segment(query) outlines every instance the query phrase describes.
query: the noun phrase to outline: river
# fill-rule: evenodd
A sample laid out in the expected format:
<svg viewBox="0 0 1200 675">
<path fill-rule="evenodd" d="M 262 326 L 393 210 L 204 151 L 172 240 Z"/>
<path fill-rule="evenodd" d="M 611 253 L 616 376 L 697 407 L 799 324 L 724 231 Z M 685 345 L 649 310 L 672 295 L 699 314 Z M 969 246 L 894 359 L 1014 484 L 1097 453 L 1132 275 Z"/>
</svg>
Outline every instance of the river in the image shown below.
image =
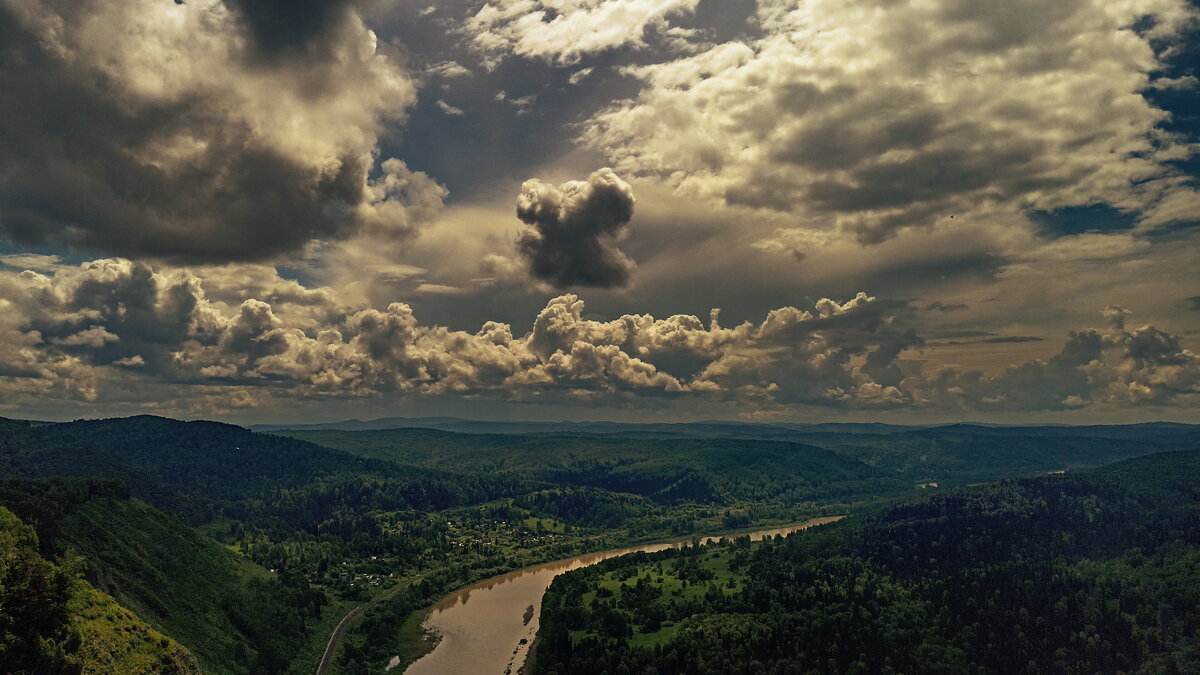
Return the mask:
<svg viewBox="0 0 1200 675">
<path fill-rule="evenodd" d="M 671 542 L 604 551 L 527 568 L 487 580 L 449 595 L 433 606 L 423 625 L 440 636 L 440 641 L 432 651 L 415 662 L 405 671 L 405 675 L 500 675 L 517 672 L 524 663 L 539 625 L 541 598 L 555 576 L 565 572 L 585 567 L 610 558 L 634 552 L 651 552 L 680 547 L 690 542 Z M 840 516 L 813 519 L 800 524 L 748 533 L 753 540 L 787 534 L 838 520 Z M 721 537 L 709 537 L 701 540 L 708 543 Z"/>
</svg>

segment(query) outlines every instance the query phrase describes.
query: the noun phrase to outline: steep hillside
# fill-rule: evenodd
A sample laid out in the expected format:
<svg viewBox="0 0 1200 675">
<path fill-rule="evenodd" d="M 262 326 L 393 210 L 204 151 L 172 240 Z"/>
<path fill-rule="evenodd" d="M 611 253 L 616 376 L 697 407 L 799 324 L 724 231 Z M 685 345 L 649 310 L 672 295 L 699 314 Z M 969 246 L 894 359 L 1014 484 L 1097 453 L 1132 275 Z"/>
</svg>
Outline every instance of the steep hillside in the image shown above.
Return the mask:
<svg viewBox="0 0 1200 675">
<path fill-rule="evenodd" d="M 282 585 L 272 574 L 141 501 L 120 498 L 118 486 L 86 481 L 55 480 L 40 482 L 0 482 L 0 502 L 38 526 L 43 551 L 48 557 L 79 556 L 84 577 L 159 630 L 186 645 L 209 673 L 268 673 L 284 671 L 293 652 L 303 641 L 307 627 L 318 614 L 323 603 L 322 593 Z"/>
<path fill-rule="evenodd" d="M 0 506 L 0 671 L 7 673 L 102 673 L 116 675 L 151 673 L 190 675 L 200 673 L 196 659 L 175 641 L 156 631 L 135 615 L 76 576 L 72 569 L 63 569 L 40 556 L 37 534 L 7 509 Z"/>
</svg>

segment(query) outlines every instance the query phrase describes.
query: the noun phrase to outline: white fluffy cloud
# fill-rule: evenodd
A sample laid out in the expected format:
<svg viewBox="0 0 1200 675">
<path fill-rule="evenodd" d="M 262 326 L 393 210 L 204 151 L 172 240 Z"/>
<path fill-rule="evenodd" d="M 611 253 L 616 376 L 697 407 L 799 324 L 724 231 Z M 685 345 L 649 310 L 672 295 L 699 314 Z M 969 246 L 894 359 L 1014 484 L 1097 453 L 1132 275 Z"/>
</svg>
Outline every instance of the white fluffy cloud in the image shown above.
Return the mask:
<svg viewBox="0 0 1200 675">
<path fill-rule="evenodd" d="M 1008 214 L 1011 222 L 1024 222 L 1023 212 L 1103 203 L 1138 215 L 1146 229 L 1195 214 L 1200 197 L 1167 162 L 1189 156 L 1195 149 L 1158 127 L 1168 115 L 1143 96 L 1160 64 L 1160 54 L 1197 14 L 1184 0 L 1050 3 L 1020 1 L 968 7 L 952 0 L 902 4 L 877 0 L 764 0 L 758 3 L 759 39 L 725 43 L 686 58 L 625 69 L 644 84 L 639 94 L 598 113 L 587 122 L 584 143 L 605 153 L 623 175 L 657 177 L 684 193 L 725 203 L 794 213 L 801 229 L 844 229 L 865 243 L 877 242 L 906 227 L 952 226 L 952 221 Z"/>
<path fill-rule="evenodd" d="M 621 47 L 644 45 L 645 34 L 651 29 L 666 30 L 670 16 L 692 12 L 700 0 L 497 0 L 486 4 L 468 19 L 463 29 L 470 38 L 472 44 L 490 66 L 494 66 L 507 55 L 541 59 L 563 65 L 577 63 L 582 57 Z"/>
</svg>

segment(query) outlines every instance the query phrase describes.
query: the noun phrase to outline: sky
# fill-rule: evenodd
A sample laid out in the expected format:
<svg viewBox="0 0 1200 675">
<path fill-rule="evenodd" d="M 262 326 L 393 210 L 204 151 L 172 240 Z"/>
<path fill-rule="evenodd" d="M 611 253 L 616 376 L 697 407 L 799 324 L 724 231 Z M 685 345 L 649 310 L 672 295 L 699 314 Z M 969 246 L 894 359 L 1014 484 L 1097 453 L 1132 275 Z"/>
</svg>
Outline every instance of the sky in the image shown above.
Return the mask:
<svg viewBox="0 0 1200 675">
<path fill-rule="evenodd" d="M 1200 419 L 1200 4 L 1192 0 L 489 0 L 0 0 L 0 416 L 52 419 L 140 414 L 276 423 L 439 415 L 498 420 L 995 422 L 1102 423 Z"/>
</svg>

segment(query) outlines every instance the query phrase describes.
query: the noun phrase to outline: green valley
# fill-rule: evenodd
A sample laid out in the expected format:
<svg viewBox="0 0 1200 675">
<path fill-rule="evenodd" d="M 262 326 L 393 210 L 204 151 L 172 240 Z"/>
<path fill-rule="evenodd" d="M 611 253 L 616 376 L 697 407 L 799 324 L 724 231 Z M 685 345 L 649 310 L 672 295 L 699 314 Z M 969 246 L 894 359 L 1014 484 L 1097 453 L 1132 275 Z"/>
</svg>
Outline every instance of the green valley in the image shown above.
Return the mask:
<svg viewBox="0 0 1200 675">
<path fill-rule="evenodd" d="M 171 642 L 206 673 L 312 673 L 338 621 L 359 606 L 335 647 L 329 673 L 376 672 L 395 657 L 404 665 L 422 653 L 421 617 L 440 597 L 472 583 L 549 561 L 637 544 L 775 526 L 825 515 L 854 515 L 843 524 L 782 542 L 749 543 L 615 559 L 563 578 L 551 597 L 564 598 L 565 583 L 583 599 L 568 620 L 546 608 L 538 668 L 554 673 L 566 644 L 598 664 L 633 663 L 645 653 L 667 653 L 707 630 L 738 632 L 722 623 L 737 615 L 741 631 L 774 619 L 754 614 L 785 588 L 762 592 L 768 556 L 801 545 L 834 557 L 825 568 L 804 573 L 830 584 L 858 564 L 869 578 L 891 579 L 892 571 L 869 566 L 844 550 L 856 537 L 888 542 L 881 514 L 961 493 L 954 488 L 997 479 L 1075 481 L 1075 471 L 1127 458 L 1196 446 L 1200 432 L 1186 425 L 1060 428 L 924 427 L 801 428 L 760 426 L 622 429 L 620 433 L 528 432 L 518 425 L 478 434 L 419 428 L 253 432 L 233 425 L 142 416 L 60 424 L 0 421 L 0 503 L 37 530 L 38 556 L 81 577 L 95 593 Z M 879 589 L 882 606 L 862 609 L 887 624 L 943 620 L 913 588 L 890 581 Z M 968 652 L 941 628 L 909 635 L 941 658 Z M 1125 573 L 1116 558 L 1088 559 L 1094 575 Z M 103 615 L 76 602 L 74 615 Z M 1063 471 L 1068 477 L 1028 478 Z M 749 610 L 744 602 L 765 592 Z"/>
</svg>

